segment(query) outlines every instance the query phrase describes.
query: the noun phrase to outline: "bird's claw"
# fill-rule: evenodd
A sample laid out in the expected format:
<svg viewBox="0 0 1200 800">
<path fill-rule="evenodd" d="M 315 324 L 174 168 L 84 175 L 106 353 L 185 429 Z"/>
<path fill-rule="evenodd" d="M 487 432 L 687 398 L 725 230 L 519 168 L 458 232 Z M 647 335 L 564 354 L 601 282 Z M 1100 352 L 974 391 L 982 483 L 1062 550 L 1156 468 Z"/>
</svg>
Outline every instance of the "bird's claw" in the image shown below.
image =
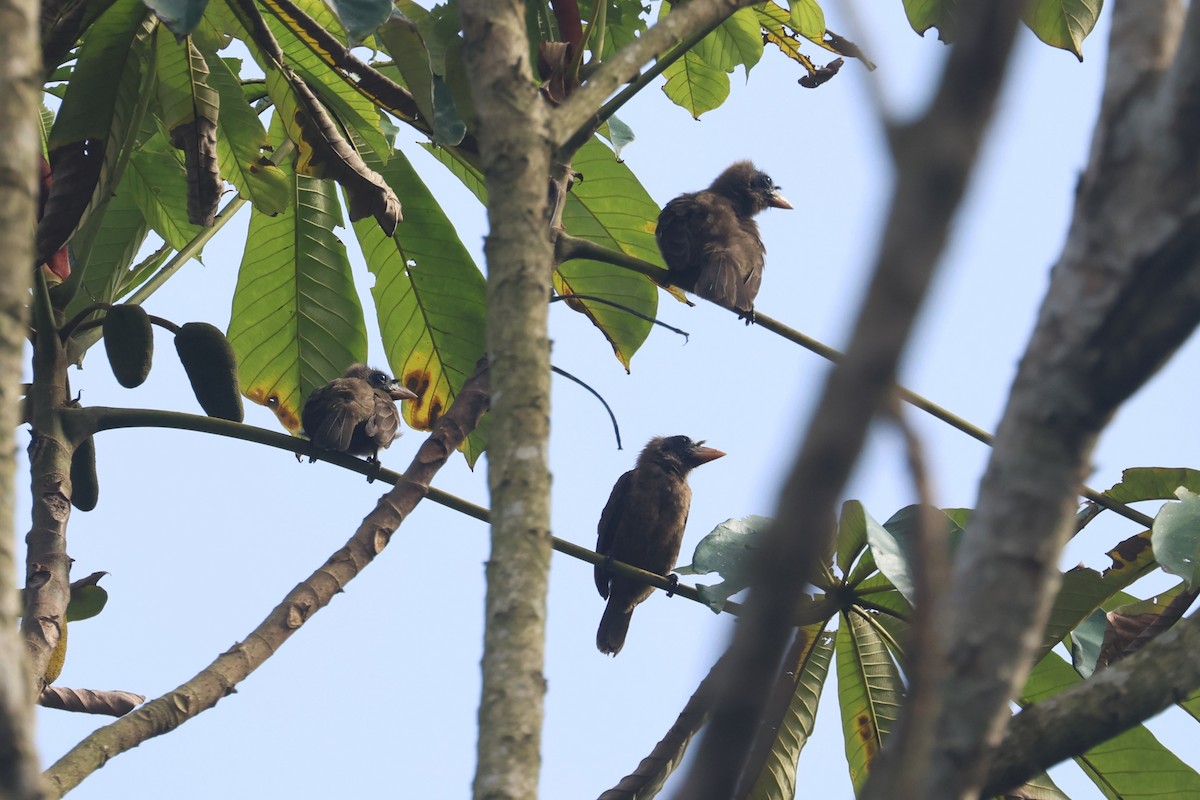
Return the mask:
<svg viewBox="0 0 1200 800">
<path fill-rule="evenodd" d="M 381 463 L 377 456 L 371 456 L 366 459 L 367 463 L 372 465 L 372 469 L 367 473 L 367 483 L 370 484 L 374 482 L 379 477 L 382 467 Z"/>
<path fill-rule="evenodd" d="M 675 572 L 666 577 L 670 586 L 666 591 L 667 591 L 666 595 L 668 598 L 674 596 L 679 584 L 679 576 Z"/>
<path fill-rule="evenodd" d="M 746 311 L 738 310 L 738 319 L 743 320 L 746 327 L 756 323 L 756 313 L 752 307 L 750 310 Z"/>
</svg>

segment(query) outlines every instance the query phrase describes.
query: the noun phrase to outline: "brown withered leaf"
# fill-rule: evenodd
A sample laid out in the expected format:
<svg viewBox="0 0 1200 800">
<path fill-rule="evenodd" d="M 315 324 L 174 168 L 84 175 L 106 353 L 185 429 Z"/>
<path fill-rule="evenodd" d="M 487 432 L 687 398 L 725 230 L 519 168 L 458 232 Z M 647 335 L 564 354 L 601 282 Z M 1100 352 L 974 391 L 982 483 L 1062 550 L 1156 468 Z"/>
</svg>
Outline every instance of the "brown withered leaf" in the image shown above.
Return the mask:
<svg viewBox="0 0 1200 800">
<path fill-rule="evenodd" d="M 1097 669 L 1108 666 L 1138 651 L 1154 638 L 1169 629 L 1180 619 L 1200 594 L 1200 588 L 1180 591 L 1159 613 L 1151 612 L 1129 614 L 1113 611 L 1105 613 L 1108 621 L 1097 662 Z"/>
<path fill-rule="evenodd" d="M 56 251 L 63 247 L 79 223 L 92 197 L 99 179 L 104 159 L 104 140 L 86 139 L 64 145 L 51 152 L 49 160 L 52 175 L 36 234 L 36 264 L 51 262 Z"/>
<path fill-rule="evenodd" d="M 372 215 L 387 236 L 394 235 L 398 223 L 402 218 L 400 200 L 380 175 L 368 167 L 351 144 L 343 137 L 336 124 L 310 88 L 293 70 L 281 64 L 284 75 L 293 89 L 300 106 L 295 112 L 295 121 L 305 142 L 311 149 L 306 163 L 302 157 L 295 166 L 300 173 L 331 178 L 345 189 L 349 202 L 349 216 L 352 222 Z"/>
<path fill-rule="evenodd" d="M 70 689 L 60 686 L 51 685 L 45 688 L 38 700 L 38 704 L 44 707 L 83 713 L 100 714 L 119 717 L 128 713 L 145 701 L 146 697 L 128 692 L 113 690 Z"/>
<path fill-rule="evenodd" d="M 192 224 L 211 227 L 218 209 L 220 195 L 223 188 L 223 181 L 220 176 L 217 158 L 217 126 L 214 120 L 198 115 L 193 121 L 177 125 L 171 132 L 171 145 L 184 152 L 188 191 L 188 217 Z"/>
<path fill-rule="evenodd" d="M 542 80 L 540 88 L 553 105 L 561 105 L 574 88 L 576 81 L 568 75 L 572 61 L 574 49 L 569 42 L 552 42 L 540 42 L 538 49 L 538 70 Z"/>
</svg>

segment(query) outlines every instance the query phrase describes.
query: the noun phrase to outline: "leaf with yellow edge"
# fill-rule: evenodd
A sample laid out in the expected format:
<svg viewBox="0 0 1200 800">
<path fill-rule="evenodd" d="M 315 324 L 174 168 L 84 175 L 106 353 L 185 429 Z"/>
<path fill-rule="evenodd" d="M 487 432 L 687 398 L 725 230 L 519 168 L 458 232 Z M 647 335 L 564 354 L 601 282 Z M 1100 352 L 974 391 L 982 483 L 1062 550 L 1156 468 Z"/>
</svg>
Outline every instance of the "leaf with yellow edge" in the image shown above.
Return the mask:
<svg viewBox="0 0 1200 800">
<path fill-rule="evenodd" d="M 345 249 L 333 229 L 341 223 L 341 210 L 331 181 L 294 175 L 292 200 L 285 211 L 272 218 L 255 209 L 251 217 L 246 249 L 238 276 L 228 337 L 238 358 L 241 391 L 247 398 L 271 409 L 290 432 L 299 432 L 302 400 L 315 388 L 329 381 L 352 363 L 365 360 L 367 352 L 365 324 Z"/>
<path fill-rule="evenodd" d="M 386 165 L 372 164 L 393 188 L 405 195 L 405 217 L 392 238 L 387 237 L 368 219 L 353 224 L 370 272 L 377 276 L 372 291 L 381 333 L 390 366 L 397 378 L 419 398 L 403 404 L 403 417 L 413 429 L 428 430 L 447 409 L 485 352 L 486 280 L 460 240 L 454 226 L 401 151 L 395 151 Z M 461 446 L 470 466 L 487 447 L 487 416 Z"/>
</svg>

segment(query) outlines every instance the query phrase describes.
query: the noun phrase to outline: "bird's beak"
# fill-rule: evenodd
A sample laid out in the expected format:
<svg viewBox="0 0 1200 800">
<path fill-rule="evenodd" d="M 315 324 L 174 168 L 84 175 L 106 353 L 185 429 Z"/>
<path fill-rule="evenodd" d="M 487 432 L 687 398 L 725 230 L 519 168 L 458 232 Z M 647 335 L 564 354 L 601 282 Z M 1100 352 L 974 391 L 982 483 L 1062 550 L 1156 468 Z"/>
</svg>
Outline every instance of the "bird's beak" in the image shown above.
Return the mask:
<svg viewBox="0 0 1200 800">
<path fill-rule="evenodd" d="M 725 452 L 709 447 L 700 447 L 692 452 L 690 458 L 697 466 L 720 458 L 726 455 Z"/>
<path fill-rule="evenodd" d="M 404 400 L 413 400 L 418 398 L 418 395 L 400 384 L 395 380 L 389 385 L 388 392 L 389 396 L 395 401 Z"/>
<path fill-rule="evenodd" d="M 774 191 L 769 197 L 768 202 L 768 206 L 783 209 L 794 209 L 793 205 L 780 193 L 778 191 Z"/>
</svg>

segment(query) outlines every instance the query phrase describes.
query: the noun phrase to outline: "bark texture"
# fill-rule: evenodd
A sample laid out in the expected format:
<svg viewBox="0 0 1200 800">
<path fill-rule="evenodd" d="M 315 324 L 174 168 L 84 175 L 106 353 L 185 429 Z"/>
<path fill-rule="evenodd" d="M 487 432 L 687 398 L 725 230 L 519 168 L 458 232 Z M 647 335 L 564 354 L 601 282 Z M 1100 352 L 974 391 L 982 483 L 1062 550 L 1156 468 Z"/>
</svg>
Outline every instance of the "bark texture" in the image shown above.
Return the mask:
<svg viewBox="0 0 1200 800">
<path fill-rule="evenodd" d="M 757 564 L 757 579 L 730 648 L 731 675 L 679 798 L 723 800 L 733 795 L 779 665 L 792 621 L 790 610 L 831 542 L 833 512 L 873 419 L 892 394 L 897 364 L 949 232 L 949 227 L 963 193 L 998 92 L 1017 23 L 1016 4 L 979 2 L 960 3 L 959 42 L 951 52 L 934 100 L 927 112 L 912 124 L 891 131 L 897 174 L 887 226 L 877 257 L 873 280 L 844 359 L 827 382 L 792 472 L 782 490 L 776 525 L 767 537 Z"/>
<path fill-rule="evenodd" d="M 1200 5 L 1192 3 L 1182 36 L 1183 4 L 1174 0 L 1114 3 L 1108 80 L 1088 168 L 1081 182 L 1068 238 L 1010 393 L 969 530 L 958 549 L 946 606 L 952 610 L 942 638 L 949 658 L 934 753 L 919 796 L 935 798 L 977 797 L 1010 715 L 1008 704 L 1027 677 L 1060 578 L 1056 560 L 1073 526 L 1074 503 L 1096 438 L 1117 407 L 1152 375 L 1200 322 L 1200 172 L 1195 168 L 1200 130 L 1200 53 Z"/>
<path fill-rule="evenodd" d="M 18 592 L 11 579 L 17 574 L 14 550 L 16 455 L 15 433 L 19 422 L 23 350 L 27 329 L 27 297 L 33 261 L 33 233 L 36 223 L 38 160 L 41 153 L 38 132 L 41 64 L 38 33 L 39 3 L 35 0 L 0 0 L 0 142 L 4 143 L 0 150 L 0 800 L 28 800 L 42 796 L 33 736 L 33 687 L 18 629 Z"/>
<path fill-rule="evenodd" d="M 478 800 L 537 796 L 545 683 L 543 671 L 547 589 L 550 553 L 550 475 L 548 457 L 550 371 L 547 323 L 553 254 L 549 231 L 548 187 L 552 176 L 547 107 L 531 74 L 523 2 L 464 0 L 459 6 L 465 40 L 464 53 L 477 113 L 481 161 L 487 185 L 489 232 L 484 246 L 488 269 L 488 353 L 492 368 L 492 420 L 488 458 L 488 478 L 491 497 L 491 552 L 487 566 L 486 621 L 474 796 Z"/>
</svg>

